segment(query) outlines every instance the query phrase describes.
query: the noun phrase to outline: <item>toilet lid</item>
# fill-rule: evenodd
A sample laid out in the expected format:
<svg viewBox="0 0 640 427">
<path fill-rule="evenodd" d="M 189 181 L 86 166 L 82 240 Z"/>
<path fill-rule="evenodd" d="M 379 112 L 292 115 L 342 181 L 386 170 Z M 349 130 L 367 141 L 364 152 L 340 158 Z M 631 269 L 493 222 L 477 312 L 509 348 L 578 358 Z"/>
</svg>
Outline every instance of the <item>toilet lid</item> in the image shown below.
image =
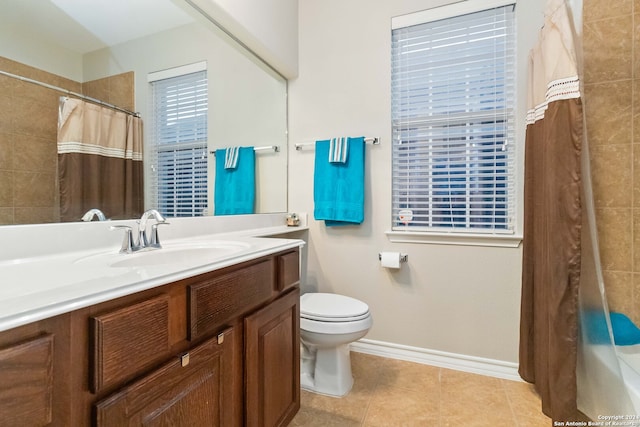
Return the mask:
<svg viewBox="0 0 640 427">
<path fill-rule="evenodd" d="M 341 295 L 326 293 L 308 293 L 300 296 L 300 312 L 303 317 L 312 319 L 330 321 L 339 321 L 356 320 L 364 318 L 369 314 L 369 308 L 367 304 L 357 299 Z"/>
</svg>

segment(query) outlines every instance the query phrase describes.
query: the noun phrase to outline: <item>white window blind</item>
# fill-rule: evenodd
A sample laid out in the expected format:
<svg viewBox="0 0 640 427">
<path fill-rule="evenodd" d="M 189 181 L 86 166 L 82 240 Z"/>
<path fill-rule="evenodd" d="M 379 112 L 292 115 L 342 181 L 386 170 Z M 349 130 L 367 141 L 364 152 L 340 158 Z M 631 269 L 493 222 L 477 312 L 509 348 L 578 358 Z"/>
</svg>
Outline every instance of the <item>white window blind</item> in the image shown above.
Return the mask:
<svg viewBox="0 0 640 427">
<path fill-rule="evenodd" d="M 394 230 L 483 233 L 513 233 L 515 209 L 514 131 L 515 85 L 515 36 L 514 5 L 509 5 L 392 30 L 392 116 L 393 136 L 392 221 Z"/>
<path fill-rule="evenodd" d="M 151 139 L 153 147 L 151 162 L 153 166 L 151 187 L 155 190 L 153 203 L 162 214 L 171 217 L 200 216 L 206 213 L 207 205 L 207 117 L 208 103 L 206 70 L 151 82 L 153 122 Z"/>
</svg>

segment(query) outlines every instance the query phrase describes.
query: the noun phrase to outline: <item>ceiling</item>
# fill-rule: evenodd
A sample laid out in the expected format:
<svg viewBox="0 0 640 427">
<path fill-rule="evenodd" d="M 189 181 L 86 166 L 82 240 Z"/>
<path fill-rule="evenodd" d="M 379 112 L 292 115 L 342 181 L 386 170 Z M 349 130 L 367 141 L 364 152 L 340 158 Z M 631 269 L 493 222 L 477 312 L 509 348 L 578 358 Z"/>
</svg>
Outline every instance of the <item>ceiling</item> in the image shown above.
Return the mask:
<svg viewBox="0 0 640 427">
<path fill-rule="evenodd" d="M 27 30 L 33 38 L 43 38 L 72 51 L 82 54 L 142 37 L 195 21 L 192 17 L 173 0 L 3 0 L 0 4 L 0 24 L 15 29 L 16 34 L 24 34 Z"/>
</svg>

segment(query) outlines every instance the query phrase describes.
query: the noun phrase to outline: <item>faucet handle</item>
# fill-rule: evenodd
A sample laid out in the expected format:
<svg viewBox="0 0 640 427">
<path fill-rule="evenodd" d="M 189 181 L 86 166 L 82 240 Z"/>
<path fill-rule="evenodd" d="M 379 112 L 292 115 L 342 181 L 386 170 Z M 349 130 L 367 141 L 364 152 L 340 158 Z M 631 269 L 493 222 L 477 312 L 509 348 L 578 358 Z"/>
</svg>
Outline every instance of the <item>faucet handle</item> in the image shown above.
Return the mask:
<svg viewBox="0 0 640 427">
<path fill-rule="evenodd" d="M 156 222 L 156 223 L 152 225 L 151 230 L 152 231 L 151 235 L 151 239 L 149 243 L 149 246 L 158 248 L 162 248 L 159 240 L 158 231 L 158 226 L 163 225 L 168 225 L 171 223 L 164 221 L 160 222 Z"/>
<path fill-rule="evenodd" d="M 124 229 L 125 233 L 121 248 L 119 252 L 122 253 L 130 253 L 134 251 L 135 245 L 132 232 L 132 227 L 125 225 L 112 225 L 109 230 Z"/>
</svg>

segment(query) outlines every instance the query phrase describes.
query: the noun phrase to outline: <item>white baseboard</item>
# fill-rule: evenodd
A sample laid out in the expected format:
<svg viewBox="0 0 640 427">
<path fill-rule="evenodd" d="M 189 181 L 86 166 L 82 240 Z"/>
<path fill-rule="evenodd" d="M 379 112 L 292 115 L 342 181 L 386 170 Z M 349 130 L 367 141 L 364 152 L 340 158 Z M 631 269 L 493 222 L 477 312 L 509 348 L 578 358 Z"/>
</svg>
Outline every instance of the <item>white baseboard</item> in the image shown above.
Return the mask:
<svg viewBox="0 0 640 427">
<path fill-rule="evenodd" d="M 518 373 L 518 364 L 516 363 L 459 354 L 389 343 L 385 342 L 366 339 L 362 339 L 351 344 L 352 351 L 390 358 L 408 361 L 445 368 L 516 381 L 523 381 Z"/>
</svg>

